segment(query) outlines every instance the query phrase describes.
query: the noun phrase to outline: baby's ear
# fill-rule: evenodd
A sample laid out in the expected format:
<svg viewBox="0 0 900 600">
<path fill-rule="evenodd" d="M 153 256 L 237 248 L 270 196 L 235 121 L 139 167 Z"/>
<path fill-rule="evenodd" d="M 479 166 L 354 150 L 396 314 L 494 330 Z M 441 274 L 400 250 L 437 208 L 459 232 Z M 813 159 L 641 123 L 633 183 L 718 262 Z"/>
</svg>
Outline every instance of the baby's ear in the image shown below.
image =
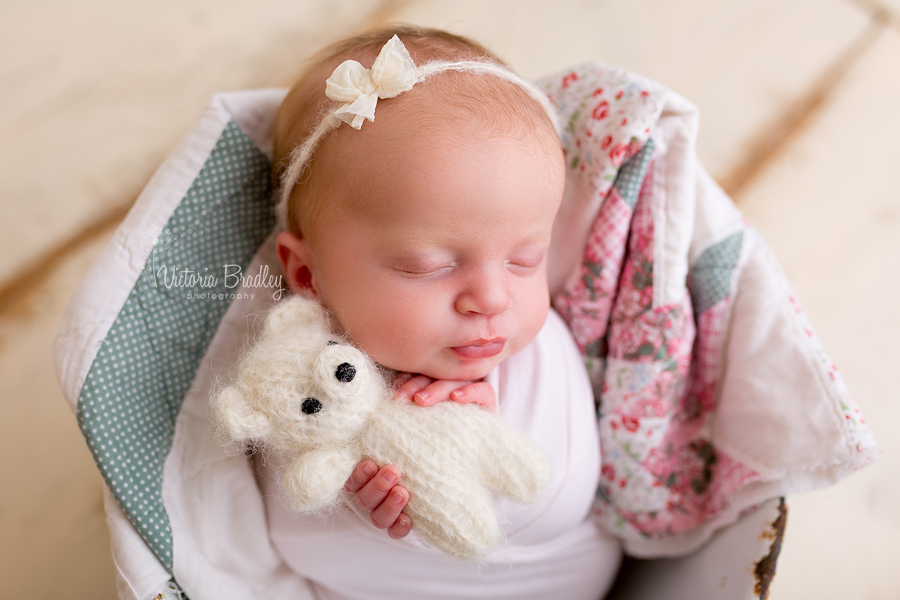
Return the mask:
<svg viewBox="0 0 900 600">
<path fill-rule="evenodd" d="M 264 439 L 270 431 L 270 423 L 268 418 L 262 413 L 252 408 L 246 401 L 242 394 L 233 386 L 229 386 L 221 391 L 217 397 L 215 402 L 220 423 L 224 426 L 233 440 L 243 441 L 254 439 Z"/>
<path fill-rule="evenodd" d="M 288 287 L 295 293 L 315 293 L 317 288 L 317 271 L 316 262 L 306 240 L 288 231 L 282 231 L 276 238 L 276 250 Z"/>
</svg>

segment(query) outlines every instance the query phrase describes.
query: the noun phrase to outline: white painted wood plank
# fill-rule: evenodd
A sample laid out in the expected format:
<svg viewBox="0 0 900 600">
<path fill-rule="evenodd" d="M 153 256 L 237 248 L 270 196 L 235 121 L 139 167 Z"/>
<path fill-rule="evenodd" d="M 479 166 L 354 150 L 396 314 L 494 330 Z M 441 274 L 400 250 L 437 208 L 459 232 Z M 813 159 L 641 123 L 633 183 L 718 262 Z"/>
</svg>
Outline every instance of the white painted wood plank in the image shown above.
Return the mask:
<svg viewBox="0 0 900 600">
<path fill-rule="evenodd" d="M 0 541 L 0 576 L 4 598 L 58 598 L 111 600 L 116 597 L 116 584 L 102 497 L 102 480 L 73 414 L 58 388 L 51 361 L 51 347 L 62 312 L 85 270 L 101 251 L 112 231 L 67 258 L 44 284 L 8 308 L 0 318 L 0 447 L 5 458 L 0 464 Z"/>
<path fill-rule="evenodd" d="M 463 0 L 451 3 L 438 0 L 418 0 L 392 15 L 392 19 L 448 29 L 480 41 L 526 76 L 534 78 L 592 59 L 621 66 L 662 83 L 695 103 L 701 110 L 698 152 L 713 177 L 721 177 L 742 160 L 747 145 L 762 127 L 776 119 L 791 102 L 799 98 L 864 29 L 869 15 L 859 8 L 843 0 L 693 0 L 689 2 L 666 0 L 608 0 L 603 2 L 516 0 Z"/>
<path fill-rule="evenodd" d="M 742 198 L 741 207 L 776 253 L 823 342 L 857 400 L 884 454 L 877 462 L 830 489 L 789 498 L 790 511 L 784 546 L 770 600 L 791 600 L 796 598 L 890 600 L 900 597 L 900 580 L 896 577 L 900 547 L 900 436 L 900 406 L 895 375 L 900 356 L 900 211 L 900 149 L 896 142 L 900 129 L 900 34 L 888 29 L 862 59 L 804 131 L 786 147 Z"/>
<path fill-rule="evenodd" d="M 0 282 L 7 280 L 59 243 L 113 207 L 134 199 L 147 179 L 184 132 L 198 117 L 212 95 L 217 92 L 289 84 L 309 54 L 367 21 L 384 0 L 272 0 L 264 2 L 224 2 L 205 0 L 138 3 L 109 0 L 78 1 L 44 0 L 33 3 L 9 3 L 0 20 L 0 149 Z"/>
</svg>

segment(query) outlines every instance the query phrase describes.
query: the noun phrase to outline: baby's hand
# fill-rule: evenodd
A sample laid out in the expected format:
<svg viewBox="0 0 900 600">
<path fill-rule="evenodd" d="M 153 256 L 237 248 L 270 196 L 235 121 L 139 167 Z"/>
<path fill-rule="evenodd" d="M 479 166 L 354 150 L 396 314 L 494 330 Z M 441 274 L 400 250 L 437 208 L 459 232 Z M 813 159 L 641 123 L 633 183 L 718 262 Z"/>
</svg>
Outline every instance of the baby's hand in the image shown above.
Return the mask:
<svg viewBox="0 0 900 600">
<path fill-rule="evenodd" d="M 387 530 L 391 538 L 398 539 L 405 537 L 410 531 L 412 524 L 410 517 L 402 511 L 409 499 L 409 493 L 404 487 L 397 485 L 400 478 L 400 471 L 396 466 L 388 465 L 379 470 L 376 464 L 370 460 L 365 460 L 358 465 L 345 485 L 347 492 L 356 493 L 356 501 L 361 508 L 370 512 L 372 522 L 376 527 Z"/>
<path fill-rule="evenodd" d="M 489 411 L 493 411 L 496 403 L 495 393 L 492 387 L 486 381 L 476 381 L 436 380 L 423 375 L 413 375 L 404 373 L 400 375 L 395 383 L 396 397 L 402 400 L 409 400 L 420 406 L 427 407 L 448 399 L 461 404 L 474 403 Z"/>
</svg>

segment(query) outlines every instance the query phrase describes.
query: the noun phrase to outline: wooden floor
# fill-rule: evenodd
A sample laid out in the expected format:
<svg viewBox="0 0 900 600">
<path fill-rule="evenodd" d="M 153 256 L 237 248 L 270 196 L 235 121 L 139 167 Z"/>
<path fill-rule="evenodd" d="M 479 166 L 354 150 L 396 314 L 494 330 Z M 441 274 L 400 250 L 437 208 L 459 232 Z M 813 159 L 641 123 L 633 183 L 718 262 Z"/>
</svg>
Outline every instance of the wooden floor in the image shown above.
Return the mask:
<svg viewBox="0 0 900 600">
<path fill-rule="evenodd" d="M 0 463 L 0 598 L 114 599 L 116 592 L 101 497 L 101 480 L 54 378 L 49 349 L 62 310 L 81 277 L 158 164 L 216 91 L 287 85 L 310 53 L 327 41 L 377 23 L 397 20 L 442 27 L 476 38 L 531 78 L 586 60 L 602 60 L 656 79 L 701 107 L 700 158 L 772 246 L 823 341 L 848 382 L 885 453 L 879 462 L 828 490 L 789 498 L 790 515 L 784 547 L 770 599 L 900 599 L 900 401 L 891 377 L 900 362 L 900 103 L 900 0 L 490 0 L 380 0 L 231 3 L 213 1 L 130 3 L 102 0 L 75 3 L 45 0 L 5 6 L 0 24 L 0 286 L 0 443 L 7 459 Z"/>
</svg>

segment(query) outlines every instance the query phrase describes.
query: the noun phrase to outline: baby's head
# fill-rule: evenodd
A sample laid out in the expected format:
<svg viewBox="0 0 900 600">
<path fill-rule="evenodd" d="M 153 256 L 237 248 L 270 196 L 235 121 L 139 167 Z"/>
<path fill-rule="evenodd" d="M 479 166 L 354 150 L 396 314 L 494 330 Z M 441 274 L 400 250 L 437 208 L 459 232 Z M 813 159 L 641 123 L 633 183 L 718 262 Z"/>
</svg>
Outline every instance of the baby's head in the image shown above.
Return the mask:
<svg viewBox="0 0 900 600">
<path fill-rule="evenodd" d="M 388 368 L 444 379 L 475 380 L 532 341 L 544 322 L 549 305 L 546 267 L 551 231 L 565 185 L 563 155 L 548 103 L 540 92 L 511 73 L 476 43 L 443 32 L 394 27 L 336 44 L 322 52 L 283 101 L 276 124 L 275 161 L 283 196 L 280 219 L 287 230 L 278 237 L 278 252 L 289 285 L 295 292 L 312 290 L 351 337 L 374 360 Z M 377 100 L 373 121 L 364 121 L 358 130 L 337 120 L 334 109 L 343 105 L 325 97 L 325 82 L 343 61 L 354 60 L 369 68 L 395 32 L 411 54 L 416 83 L 396 96 Z M 344 82 L 360 77 L 352 70 Z"/>
</svg>

